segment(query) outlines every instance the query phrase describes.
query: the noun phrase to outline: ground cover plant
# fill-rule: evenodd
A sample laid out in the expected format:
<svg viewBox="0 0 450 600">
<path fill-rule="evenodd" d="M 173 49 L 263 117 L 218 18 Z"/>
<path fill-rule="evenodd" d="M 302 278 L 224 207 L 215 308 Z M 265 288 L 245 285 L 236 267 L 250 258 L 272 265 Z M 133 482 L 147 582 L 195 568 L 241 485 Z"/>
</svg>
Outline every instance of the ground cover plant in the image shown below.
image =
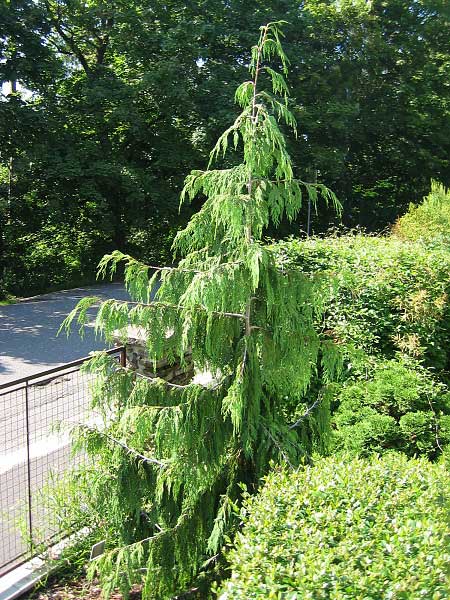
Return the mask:
<svg viewBox="0 0 450 600">
<path fill-rule="evenodd" d="M 280 42 L 280 23 L 272 23 L 262 28 L 259 43 L 252 48 L 251 79 L 238 87 L 235 97 L 242 110 L 230 128 L 217 140 L 207 171 L 193 171 L 187 178 L 181 200 L 192 200 L 202 193 L 205 203 L 175 240 L 175 249 L 182 257 L 177 268 L 152 268 L 117 251 L 101 260 L 100 273 L 114 273 L 118 264 L 125 264 L 125 282 L 134 302 L 103 301 L 96 317 L 96 330 L 111 340 L 119 331 L 125 338 L 130 324 L 146 333 L 148 354 L 153 359 L 182 357 L 190 350 L 197 368 L 213 373 L 213 382 L 207 387 L 194 383 L 183 386 L 137 376 L 102 353 L 94 357 L 90 366 L 99 376 L 93 395 L 93 407 L 103 415 L 103 427 L 78 426 L 78 443 L 91 456 L 91 466 L 73 475 L 74 511 L 106 542 L 106 552 L 92 563 L 90 573 L 99 576 L 106 598 L 116 586 L 126 595 L 132 584 L 143 582 L 142 598 L 163 600 L 189 587 L 201 569 L 216 564 L 225 538 L 236 526 L 234 511 L 244 484 L 254 490 L 274 459 L 296 464 L 311 449 L 304 418 L 291 422 L 284 408 L 288 396 L 296 405 L 306 392 L 319 364 L 324 380 L 331 381 L 340 367 L 339 353 L 330 339 L 320 338 L 315 328 L 330 290 L 329 278 L 311 273 L 300 274 L 298 270 L 280 269 L 273 247 L 262 242 L 263 231 L 271 224 L 277 226 L 284 216 L 291 220 L 298 214 L 304 194 L 314 204 L 320 196 L 338 206 L 335 196 L 322 184 L 308 184 L 295 177 L 279 122 L 295 129 L 295 121 L 288 107 L 287 60 Z M 87 309 L 99 299 L 82 300 L 66 322 L 68 329 L 75 318 L 84 326 Z M 317 404 L 309 420 L 315 420 L 315 432 L 320 438 L 324 404 Z M 229 150 L 229 161 L 224 169 L 212 168 L 216 161 Z M 149 297 L 158 279 L 162 280 L 153 302 Z M 272 67 L 278 59 L 282 72 Z"/>
<path fill-rule="evenodd" d="M 254 600 L 258 599 L 289 600 L 356 600 L 417 600 L 421 599 L 438 600 L 450 597 L 450 582 L 448 568 L 450 557 L 448 542 L 449 536 L 450 493 L 448 472 L 444 464 L 432 465 L 425 459 L 409 459 L 401 454 L 391 453 L 371 460 L 329 457 L 297 471 L 277 470 L 269 475 L 260 494 L 248 500 L 243 514 L 245 527 L 237 536 L 236 547 L 229 553 L 233 574 L 219 594 L 219 600 Z"/>
</svg>

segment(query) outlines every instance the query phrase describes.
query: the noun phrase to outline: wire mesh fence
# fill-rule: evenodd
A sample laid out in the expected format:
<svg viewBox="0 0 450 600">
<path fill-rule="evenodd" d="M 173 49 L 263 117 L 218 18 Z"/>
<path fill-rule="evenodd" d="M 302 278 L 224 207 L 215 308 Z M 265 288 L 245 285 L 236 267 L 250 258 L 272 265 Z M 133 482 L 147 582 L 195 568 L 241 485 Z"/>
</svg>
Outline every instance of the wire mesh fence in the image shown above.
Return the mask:
<svg viewBox="0 0 450 600">
<path fill-rule="evenodd" d="M 45 503 L 39 501 L 39 491 L 57 482 L 71 464 L 71 441 L 66 427 L 56 431 L 55 425 L 59 423 L 66 425 L 73 423 L 86 422 L 91 418 L 90 409 L 89 384 L 94 376 L 79 369 L 87 359 L 81 360 L 0 386 L 0 576 L 32 557 L 39 548 L 45 547 L 69 532 L 58 530 L 46 513 Z M 122 347 L 108 351 L 124 364 L 126 350 Z"/>
</svg>

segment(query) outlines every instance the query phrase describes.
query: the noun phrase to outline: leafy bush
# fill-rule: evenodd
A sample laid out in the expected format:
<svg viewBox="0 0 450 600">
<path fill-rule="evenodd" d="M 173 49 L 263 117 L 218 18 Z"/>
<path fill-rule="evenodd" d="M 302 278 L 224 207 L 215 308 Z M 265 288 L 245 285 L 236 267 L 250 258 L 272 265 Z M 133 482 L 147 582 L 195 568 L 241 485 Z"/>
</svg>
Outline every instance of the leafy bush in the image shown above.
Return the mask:
<svg viewBox="0 0 450 600">
<path fill-rule="evenodd" d="M 411 204 L 407 213 L 398 220 L 394 226 L 393 230 L 393 234 L 403 240 L 421 240 L 428 243 L 433 242 L 441 242 L 448 245 L 450 233 L 450 190 L 445 188 L 440 182 L 432 181 L 430 194 L 425 197 L 422 203 L 417 206 Z"/>
<path fill-rule="evenodd" d="M 434 380 L 430 372 L 412 360 L 390 360 L 377 363 L 370 377 L 348 382 L 339 391 L 335 400 L 337 407 L 333 417 L 333 422 L 336 429 L 334 450 L 344 450 L 348 453 L 365 456 L 374 452 L 383 452 L 389 449 L 401 451 L 409 455 L 423 455 L 434 460 L 450 440 L 450 393 L 445 385 Z"/>
<path fill-rule="evenodd" d="M 235 547 L 229 554 L 233 574 L 220 593 L 220 600 L 255 599 L 306 600 L 310 599 L 419 600 L 438 600 L 450 597 L 448 567 L 450 556 L 448 541 L 450 534 L 450 497 L 449 476 L 443 464 L 431 465 L 424 459 L 409 459 L 399 454 L 388 454 L 381 458 L 348 460 L 324 459 L 297 472 L 278 471 L 269 475 L 260 494 L 246 502 L 243 532 L 237 535 Z"/>
<path fill-rule="evenodd" d="M 368 354 L 391 359 L 399 352 L 422 360 L 426 366 L 442 371 L 450 367 L 450 308 L 448 300 L 450 292 L 450 251 L 442 244 L 429 249 L 422 243 L 405 242 L 397 238 L 371 237 L 358 234 L 335 238 L 299 240 L 293 239 L 276 244 L 280 266 L 287 269 L 297 268 L 309 272 L 327 272 L 332 274 L 335 284 L 334 293 L 328 305 L 322 325 L 323 331 L 342 345 L 362 352 L 362 369 L 364 370 Z M 353 372 L 356 367 L 355 353 L 348 352 L 353 355 L 352 361 Z"/>
<path fill-rule="evenodd" d="M 338 341 L 346 357 L 343 385 L 335 386 L 331 405 L 335 433 L 334 442 L 329 449 L 363 456 L 392 449 L 404 452 L 409 456 L 424 455 L 434 460 L 449 441 L 450 398 L 447 388 L 438 382 L 439 378 L 446 380 L 450 361 L 450 310 L 448 300 L 450 289 L 450 251 L 442 244 L 429 247 L 422 243 L 405 242 L 395 237 L 371 237 L 357 234 L 336 238 L 299 240 L 293 239 L 277 244 L 280 265 L 286 269 L 297 268 L 309 272 L 332 274 L 334 285 L 322 323 L 323 334 Z"/>
</svg>

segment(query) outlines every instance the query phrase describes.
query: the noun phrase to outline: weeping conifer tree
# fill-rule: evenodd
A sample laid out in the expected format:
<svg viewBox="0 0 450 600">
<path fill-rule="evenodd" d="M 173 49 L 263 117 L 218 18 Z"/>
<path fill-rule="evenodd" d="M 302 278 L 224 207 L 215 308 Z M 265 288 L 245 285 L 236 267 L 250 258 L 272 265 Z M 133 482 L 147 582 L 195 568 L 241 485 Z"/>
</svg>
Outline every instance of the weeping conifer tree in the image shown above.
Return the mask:
<svg viewBox="0 0 450 600">
<path fill-rule="evenodd" d="M 152 268 L 116 251 L 100 262 L 100 274 L 114 272 L 118 264 L 124 262 L 126 285 L 134 302 L 105 301 L 99 307 L 95 326 L 108 340 L 133 325 L 146 335 L 148 356 L 155 361 L 163 357 L 173 360 L 191 351 L 196 369 L 214 375 L 208 386 L 192 382 L 183 386 L 139 376 L 100 353 L 93 358 L 89 366 L 97 375 L 92 404 L 105 416 L 102 427 L 79 426 L 77 434 L 81 445 L 91 456 L 90 466 L 78 478 L 93 525 L 115 534 L 103 555 L 91 566 L 101 580 L 107 597 L 115 586 L 126 592 L 134 582 L 143 582 L 143 599 L 162 599 L 189 587 L 201 568 L 215 560 L 233 522 L 233 507 L 239 499 L 243 484 L 253 490 L 273 459 L 296 464 L 308 449 L 313 431 L 319 440 L 326 430 L 327 403 L 315 402 L 307 417 L 290 423 L 286 406 L 301 402 L 318 369 L 323 380 L 331 379 L 339 361 L 332 344 L 321 341 L 313 325 L 322 308 L 328 280 L 285 270 L 277 264 L 271 247 L 262 242 L 264 229 L 284 218 L 295 219 L 305 197 L 316 203 L 319 196 L 338 205 L 335 195 L 322 184 L 310 184 L 295 178 L 279 122 L 295 129 L 295 120 L 288 108 L 288 88 L 284 78 L 289 65 L 280 43 L 280 22 L 262 26 L 258 44 L 252 48 L 251 79 L 238 87 L 235 98 L 242 111 L 228 130 L 217 140 L 206 171 L 192 171 L 186 180 L 181 202 L 190 201 L 200 194 L 205 203 L 175 240 L 174 249 L 181 259 L 177 268 Z M 83 300 L 65 322 L 68 328 L 74 319 L 85 325 L 88 309 L 98 299 Z M 242 156 L 241 163 L 226 169 L 212 168 L 232 146 L 232 156 Z"/>
</svg>

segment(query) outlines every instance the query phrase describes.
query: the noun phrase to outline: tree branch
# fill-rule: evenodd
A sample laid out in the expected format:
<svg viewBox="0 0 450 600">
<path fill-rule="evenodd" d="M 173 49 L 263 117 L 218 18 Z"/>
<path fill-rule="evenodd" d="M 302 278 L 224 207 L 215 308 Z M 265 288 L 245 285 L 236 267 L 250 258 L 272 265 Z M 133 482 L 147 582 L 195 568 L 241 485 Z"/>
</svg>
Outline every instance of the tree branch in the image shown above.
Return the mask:
<svg viewBox="0 0 450 600">
<path fill-rule="evenodd" d="M 106 438 L 122 448 L 128 453 L 135 456 L 144 462 L 151 464 L 154 464 L 162 468 L 167 465 L 163 462 L 143 455 L 134 449 L 128 446 L 123 442 L 104 432 L 92 427 L 90 427 L 84 424 L 79 424 L 79 426 L 93 433 L 96 433 Z"/>
<path fill-rule="evenodd" d="M 62 22 L 62 17 L 59 5 L 57 6 L 56 17 L 53 13 L 49 2 L 46 0 L 45 4 L 51 21 L 56 31 L 67 45 L 75 56 L 79 61 L 87 76 L 92 76 L 92 71 L 86 58 L 76 43 L 72 32 L 69 34 L 65 31 Z"/>
<path fill-rule="evenodd" d="M 236 318 L 242 319 L 246 319 L 246 314 L 228 312 L 218 311 L 213 310 L 211 311 L 205 307 L 201 305 L 195 305 L 191 307 L 188 307 L 181 305 L 172 304 L 160 301 L 150 302 L 151 303 L 129 301 L 121 300 L 114 300 L 114 303 L 158 308 L 159 307 L 170 308 L 178 310 L 202 310 L 220 316 Z"/>
<path fill-rule="evenodd" d="M 142 263 L 145 267 L 157 271 L 171 271 L 184 272 L 198 274 L 206 274 L 213 271 L 223 268 L 231 266 L 237 266 L 243 263 L 240 261 L 238 262 L 232 262 L 222 263 L 211 268 L 207 270 L 203 270 L 184 268 L 163 266 L 163 267 L 159 266 L 149 265 Z"/>
<path fill-rule="evenodd" d="M 295 467 L 293 466 L 284 450 L 281 446 L 280 444 L 272 434 L 268 428 L 263 425 L 263 429 L 274 444 L 278 450 L 281 455 L 284 459 L 290 468 L 294 470 Z"/>
<path fill-rule="evenodd" d="M 159 381 L 163 381 L 166 386 L 177 389 L 185 389 L 192 386 L 197 386 L 203 388 L 210 389 L 208 390 L 213 391 L 221 387 L 222 384 L 226 381 L 227 377 L 225 377 L 218 382 L 212 387 L 208 387 L 198 383 L 190 383 L 182 385 L 169 382 L 161 378 L 157 377 L 150 377 L 138 372 L 133 369 L 117 364 L 116 367 L 118 370 L 122 370 L 135 375 L 137 377 L 139 377 L 151 382 L 159 380 Z"/>
<path fill-rule="evenodd" d="M 303 420 L 307 418 L 315 408 L 319 405 L 322 398 L 321 394 L 314 402 L 312 405 L 307 408 L 305 412 L 296 422 L 289 426 L 289 429 L 293 429 L 299 426 Z"/>
</svg>

